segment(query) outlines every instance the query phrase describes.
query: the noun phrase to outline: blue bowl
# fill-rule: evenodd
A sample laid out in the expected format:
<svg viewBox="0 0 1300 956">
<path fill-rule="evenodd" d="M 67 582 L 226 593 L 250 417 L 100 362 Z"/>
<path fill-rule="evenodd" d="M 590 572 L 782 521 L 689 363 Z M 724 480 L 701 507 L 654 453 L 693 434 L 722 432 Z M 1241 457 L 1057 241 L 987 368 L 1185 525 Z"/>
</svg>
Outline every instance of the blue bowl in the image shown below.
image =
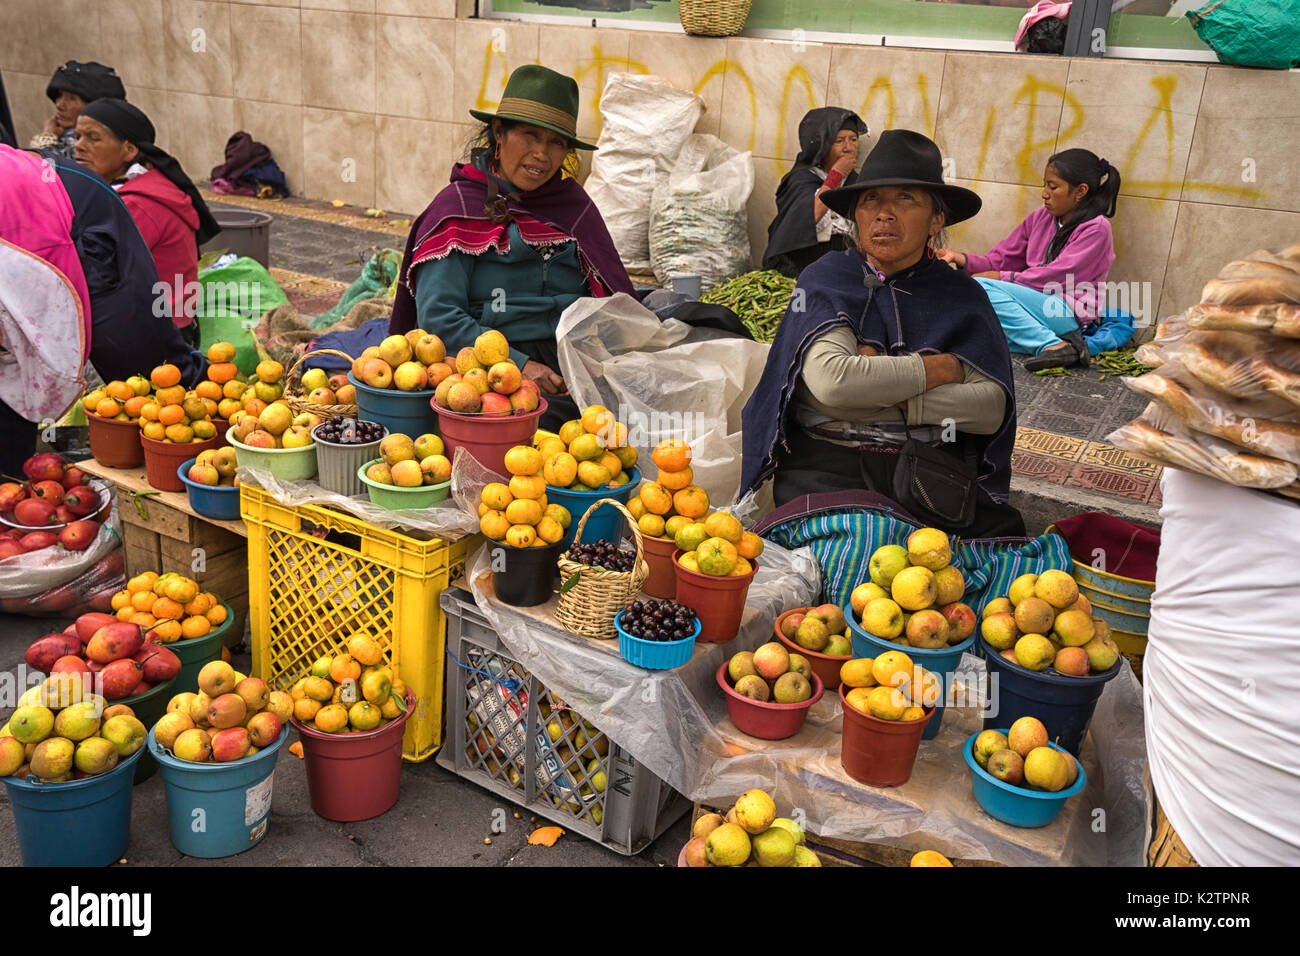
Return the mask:
<svg viewBox="0 0 1300 956">
<path fill-rule="evenodd" d="M 353 373 L 348 372 L 348 381 L 355 386 L 358 409 L 358 418 L 384 425 L 390 433 L 404 434 L 413 439 L 424 434 L 440 434 L 437 414 L 430 405 L 436 390 L 403 391 L 392 389 L 377 389 L 358 380 Z"/>
<path fill-rule="evenodd" d="M 1131 597 L 1095 587 L 1085 582 L 1079 582 L 1078 587 L 1080 595 L 1084 596 L 1092 605 L 1100 603 L 1108 607 L 1144 617 L 1150 615 L 1150 601 Z"/>
<path fill-rule="evenodd" d="M 1111 669 L 1100 674 L 1081 677 L 1064 675 L 1051 668 L 1040 671 L 1033 671 L 1007 660 L 981 637 L 980 644 L 990 679 L 991 712 L 984 720 L 984 729 L 996 729 L 1010 715 L 1035 717 L 1045 725 L 1052 740 L 1059 742 L 1064 749 L 1077 756 L 1085 736 L 1098 699 L 1104 690 L 1104 685 L 1118 674 L 1125 660 L 1121 655 Z"/>
<path fill-rule="evenodd" d="M 976 800 L 985 811 L 998 820 L 1011 825 L 1026 828 L 1034 828 L 1048 825 L 1055 819 L 1068 799 L 1084 789 L 1087 778 L 1081 763 L 1076 759 L 1078 775 L 1073 785 L 1057 792 L 1038 791 L 1002 782 L 980 766 L 973 756 L 974 743 L 979 734 L 969 735 L 963 746 L 963 754 L 972 774 L 972 788 Z M 1054 743 L 1048 743 L 1053 749 L 1065 750 Z M 999 730 L 1005 734 L 1009 732 L 1006 728 L 985 728 Z"/>
<path fill-rule="evenodd" d="M 603 498 L 611 498 L 626 504 L 641 478 L 640 470 L 634 467 L 628 472 L 630 481 L 624 485 L 611 488 L 589 491 L 568 489 L 547 485 L 546 494 L 548 503 L 560 504 L 570 512 L 572 520 L 561 542 L 563 551 L 567 551 L 574 540 L 580 519 L 593 504 Z M 589 542 L 603 538 L 615 542 L 621 540 L 627 518 L 613 506 L 605 505 L 593 513 L 587 520 L 582 540 Z"/>
<path fill-rule="evenodd" d="M 665 642 L 647 640 L 633 636 L 624 630 L 621 625 L 622 612 L 620 611 L 614 622 L 619 642 L 619 651 L 622 657 L 631 664 L 648 669 L 672 669 L 683 665 L 691 659 L 695 646 L 695 642 L 701 631 L 701 623 L 697 614 L 694 631 L 690 637 L 679 641 Z"/>
<path fill-rule="evenodd" d="M 240 519 L 240 489 L 236 486 L 213 486 L 197 483 L 188 478 L 188 470 L 196 463 L 196 458 L 191 458 L 179 467 L 177 473 L 179 478 L 185 485 L 190 505 L 197 514 L 216 520 L 236 521 Z"/>
<path fill-rule="evenodd" d="M 944 691 L 946 696 L 948 679 L 957 667 L 963 654 L 973 648 L 975 633 L 958 644 L 938 649 L 915 648 L 872 635 L 864 630 L 854 614 L 850 603 L 846 602 L 842 609 L 851 631 L 850 636 L 855 658 L 873 658 L 887 651 L 902 651 L 917 664 L 944 677 Z M 945 707 L 942 700 L 935 707 L 935 711 L 922 736 L 923 740 L 933 739 L 939 734 Z"/>
</svg>

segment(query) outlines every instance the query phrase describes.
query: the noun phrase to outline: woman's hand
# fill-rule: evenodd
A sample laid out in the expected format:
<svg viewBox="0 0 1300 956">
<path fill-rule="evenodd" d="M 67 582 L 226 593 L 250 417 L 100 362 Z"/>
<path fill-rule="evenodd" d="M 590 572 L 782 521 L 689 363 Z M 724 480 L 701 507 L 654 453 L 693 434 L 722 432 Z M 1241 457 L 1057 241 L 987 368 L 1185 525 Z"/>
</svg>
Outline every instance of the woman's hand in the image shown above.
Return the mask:
<svg viewBox="0 0 1300 956">
<path fill-rule="evenodd" d="M 937 257 L 947 262 L 953 263 L 960 269 L 964 270 L 967 265 L 967 258 L 966 254 L 945 248 L 939 248 L 934 251 Z"/>
<path fill-rule="evenodd" d="M 927 391 L 945 384 L 960 383 L 964 381 L 965 373 L 961 361 L 954 355 L 950 353 L 930 354 L 922 356 L 926 377 L 925 387 Z"/>
<path fill-rule="evenodd" d="M 65 128 L 59 121 L 57 113 L 48 118 L 42 128 L 42 133 L 47 134 L 51 134 L 57 136 L 61 136 Z"/>
<path fill-rule="evenodd" d="M 972 277 L 977 278 L 1000 279 L 1000 273 L 994 269 L 990 271 L 985 271 L 972 274 Z"/>
<path fill-rule="evenodd" d="M 851 152 L 846 153 L 842 156 L 833 164 L 832 169 L 839 172 L 842 177 L 846 177 L 855 170 L 857 161 L 857 153 L 856 148 Z"/>
<path fill-rule="evenodd" d="M 872 357 L 880 354 L 874 347 L 863 344 L 859 344 L 857 351 L 860 356 Z"/>
<path fill-rule="evenodd" d="M 563 379 L 560 375 L 544 364 L 528 359 L 521 370 L 523 377 L 533 381 L 544 394 L 567 395 L 568 391 Z"/>
</svg>

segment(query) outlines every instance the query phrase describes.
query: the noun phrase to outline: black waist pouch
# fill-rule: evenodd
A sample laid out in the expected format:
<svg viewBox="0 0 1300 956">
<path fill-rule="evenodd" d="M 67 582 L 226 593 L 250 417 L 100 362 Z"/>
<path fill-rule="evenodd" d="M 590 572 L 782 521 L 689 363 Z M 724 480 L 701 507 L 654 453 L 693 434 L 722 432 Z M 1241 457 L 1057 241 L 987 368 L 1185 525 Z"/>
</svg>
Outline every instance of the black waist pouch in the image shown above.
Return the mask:
<svg viewBox="0 0 1300 956">
<path fill-rule="evenodd" d="M 948 531 L 958 531 L 970 526 L 974 521 L 978 494 L 977 473 L 974 463 L 910 437 L 900 448 L 898 464 L 894 474 L 893 498 L 918 518 Z"/>
</svg>

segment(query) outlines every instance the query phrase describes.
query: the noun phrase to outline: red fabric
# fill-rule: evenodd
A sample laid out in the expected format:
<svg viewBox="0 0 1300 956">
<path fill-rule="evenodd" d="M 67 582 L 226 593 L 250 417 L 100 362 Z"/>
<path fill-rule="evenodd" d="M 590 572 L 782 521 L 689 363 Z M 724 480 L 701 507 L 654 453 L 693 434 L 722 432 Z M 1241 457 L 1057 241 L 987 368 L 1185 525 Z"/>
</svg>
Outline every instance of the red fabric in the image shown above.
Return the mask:
<svg viewBox="0 0 1300 956">
<path fill-rule="evenodd" d="M 178 327 L 187 327 L 194 319 L 184 310 L 185 290 L 197 281 L 198 252 L 195 232 L 199 224 L 199 218 L 188 196 L 157 170 L 150 170 L 119 187 L 118 194 L 130 212 L 153 257 L 160 279 L 168 288 L 173 320 Z"/>
<path fill-rule="evenodd" d="M 1073 557 L 1085 563 L 1094 564 L 1094 556 L 1098 551 L 1104 558 L 1104 565 L 1098 565 L 1099 569 L 1111 574 L 1154 583 L 1161 531 L 1144 527 L 1104 513 L 1087 512 L 1056 522 L 1056 529 L 1065 539 Z"/>
</svg>

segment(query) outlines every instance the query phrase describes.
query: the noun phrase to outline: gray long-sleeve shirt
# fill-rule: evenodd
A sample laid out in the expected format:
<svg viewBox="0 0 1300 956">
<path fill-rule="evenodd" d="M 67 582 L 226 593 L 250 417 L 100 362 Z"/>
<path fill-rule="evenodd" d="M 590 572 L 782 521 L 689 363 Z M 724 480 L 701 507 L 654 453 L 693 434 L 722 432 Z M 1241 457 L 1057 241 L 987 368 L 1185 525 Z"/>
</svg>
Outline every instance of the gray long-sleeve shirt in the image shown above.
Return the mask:
<svg viewBox="0 0 1300 956">
<path fill-rule="evenodd" d="M 952 424 L 958 431 L 974 434 L 994 434 L 1004 417 L 1006 397 L 1000 385 L 963 363 L 964 381 L 925 390 L 925 368 L 920 354 L 897 356 L 859 356 L 857 338 L 849 327 L 840 325 L 814 341 L 806 353 L 795 395 L 796 400 L 817 414 L 839 423 L 899 423 L 897 403 L 906 402 L 907 425 L 919 426 Z"/>
</svg>

